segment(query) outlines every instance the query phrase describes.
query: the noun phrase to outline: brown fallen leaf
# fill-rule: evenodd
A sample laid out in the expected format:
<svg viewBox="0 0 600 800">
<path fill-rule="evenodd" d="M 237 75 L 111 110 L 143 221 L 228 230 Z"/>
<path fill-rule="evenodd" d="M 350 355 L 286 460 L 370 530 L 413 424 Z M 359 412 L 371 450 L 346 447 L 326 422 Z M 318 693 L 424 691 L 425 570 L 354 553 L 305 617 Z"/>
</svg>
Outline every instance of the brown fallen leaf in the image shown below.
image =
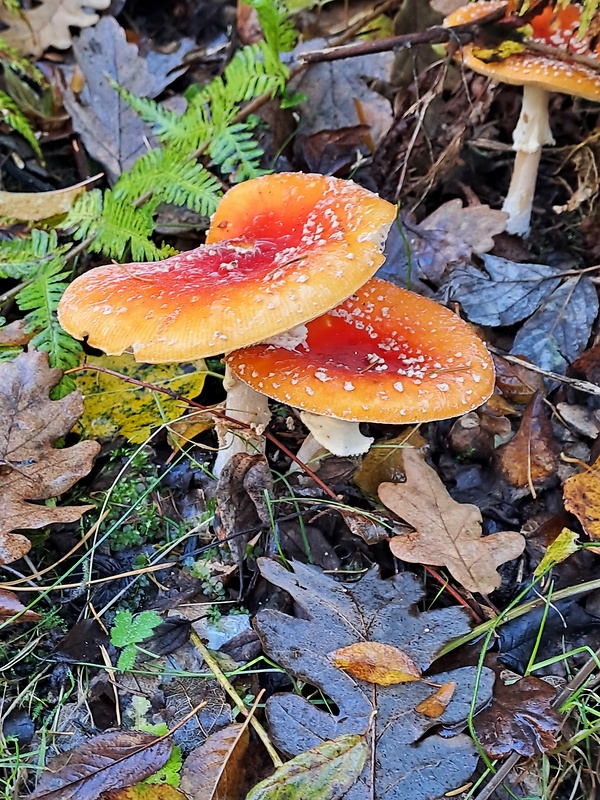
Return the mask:
<svg viewBox="0 0 600 800">
<path fill-rule="evenodd" d="M 26 332 L 26 326 L 23 320 L 17 320 L 0 328 L 0 346 L 7 347 L 21 346 L 27 344 L 33 338 L 33 334 Z"/>
<path fill-rule="evenodd" d="M 8 621 L 17 622 L 33 622 L 41 619 L 40 615 L 31 610 L 27 610 L 14 593 L 0 588 L 0 621 L 4 622 Z M 12 620 L 15 615 L 19 615 L 16 619 Z"/>
<path fill-rule="evenodd" d="M 543 395 L 537 391 L 526 408 L 518 431 L 508 443 L 499 447 L 496 451 L 501 470 L 511 485 L 517 488 L 528 486 L 532 489 L 555 474 L 558 464 L 558 447 L 554 439 L 551 424 L 544 408 Z"/>
<path fill-rule="evenodd" d="M 563 496 L 565 509 L 575 515 L 579 520 L 586 534 L 593 540 L 600 540 L 600 457 L 589 469 L 566 480 L 563 489 Z"/>
<path fill-rule="evenodd" d="M 404 454 L 405 484 L 383 483 L 378 490 L 381 501 L 416 530 L 394 537 L 390 542 L 390 548 L 395 556 L 411 563 L 446 566 L 457 581 L 467 590 L 487 594 L 500 586 L 500 577 L 496 571 L 498 565 L 518 557 L 525 547 L 525 540 L 518 532 L 507 531 L 481 537 L 482 516 L 478 507 L 470 504 L 461 504 L 453 500 L 435 471 L 414 451 L 406 450 Z"/>
<path fill-rule="evenodd" d="M 44 192 L 12 192 L 0 191 L 0 215 L 19 221 L 32 221 L 45 219 L 68 212 L 76 198 L 85 191 L 86 187 L 99 179 L 102 175 L 96 175 L 77 184 L 63 189 Z"/>
<path fill-rule="evenodd" d="M 167 762 L 173 745 L 166 739 L 139 732 L 114 731 L 91 738 L 83 744 L 62 753 L 50 761 L 34 792 L 26 800 L 96 800 L 104 792 L 135 784 L 156 772 Z"/>
<path fill-rule="evenodd" d="M 456 682 L 451 681 L 446 683 L 439 688 L 430 696 L 416 706 L 416 711 L 430 718 L 435 719 L 441 716 L 445 711 L 456 690 Z"/>
<path fill-rule="evenodd" d="M 205 742 L 190 753 L 185 762 L 181 772 L 181 788 L 190 800 L 236 800 L 240 795 L 244 781 L 246 752 L 249 744 L 248 727 L 241 724 L 232 724 L 208 736 Z"/>
<path fill-rule="evenodd" d="M 405 653 L 396 647 L 383 643 L 366 641 L 357 643 L 338 649 L 330 654 L 330 658 L 337 667 L 362 680 L 384 686 L 420 680 L 421 672 L 413 660 Z"/>
<path fill-rule="evenodd" d="M 527 677 L 509 685 L 497 682 L 492 703 L 474 718 L 474 725 L 479 743 L 490 758 L 502 758 L 514 751 L 529 758 L 539 752 L 547 752 L 556 746 L 557 738 L 562 722 L 552 704 L 556 690 L 546 682 L 534 677 Z"/>
<path fill-rule="evenodd" d="M 73 522 L 92 506 L 48 506 L 38 502 L 60 495 L 90 471 L 95 456 L 101 447 L 95 442 L 86 441 L 61 449 L 54 448 L 53 443 L 68 433 L 83 411 L 82 393 L 74 392 L 59 400 L 49 400 L 49 392 L 58 382 L 62 374 L 60 370 L 48 368 L 47 354 L 33 350 L 19 355 L 14 361 L 0 363 L 0 490 L 2 497 L 0 508 L 0 563 L 9 563 L 21 557 L 30 550 L 30 542 L 23 536 L 11 533 L 17 529 L 39 528 L 49 524 Z"/>
<path fill-rule="evenodd" d="M 4 5 L 0 5 L 0 21 L 8 27 L 2 32 L 3 39 L 24 54 L 38 57 L 49 47 L 60 49 L 68 49 L 72 43 L 71 27 L 83 28 L 94 25 L 100 17 L 94 11 L 107 9 L 111 0 L 43 0 L 29 10 L 24 10 L 19 14 L 12 14 Z"/>
</svg>

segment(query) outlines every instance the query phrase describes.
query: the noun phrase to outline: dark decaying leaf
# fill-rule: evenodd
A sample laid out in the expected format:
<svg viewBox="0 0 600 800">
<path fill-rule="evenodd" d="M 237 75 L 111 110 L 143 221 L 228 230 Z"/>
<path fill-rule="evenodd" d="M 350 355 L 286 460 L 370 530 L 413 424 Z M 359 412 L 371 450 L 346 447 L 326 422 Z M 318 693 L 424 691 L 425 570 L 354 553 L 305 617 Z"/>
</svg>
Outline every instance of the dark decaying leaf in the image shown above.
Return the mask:
<svg viewBox="0 0 600 800">
<path fill-rule="evenodd" d="M 295 562 L 291 573 L 273 561 L 259 558 L 259 568 L 266 579 L 289 593 L 299 608 L 302 619 L 271 610 L 259 611 L 254 623 L 267 655 L 300 679 L 320 688 L 340 710 L 334 715 L 291 693 L 275 695 L 266 702 L 271 738 L 281 751 L 292 757 L 342 735 L 367 735 L 369 747 L 376 747 L 356 785 L 347 791 L 343 800 L 363 800 L 374 795 L 379 800 L 430 800 L 464 783 L 475 767 L 478 757 L 469 736 L 460 735 L 446 740 L 430 730 L 436 725 L 453 725 L 467 718 L 475 685 L 476 668 L 467 667 L 428 677 L 437 683 L 456 682 L 456 692 L 441 717 L 433 721 L 415 711 L 417 705 L 431 695 L 431 687 L 416 681 L 381 688 L 354 678 L 334 667 L 328 653 L 363 640 L 390 644 L 406 653 L 423 672 L 429 667 L 443 644 L 470 629 L 465 609 L 454 607 L 419 614 L 414 606 L 424 594 L 415 576 L 406 572 L 384 582 L 373 568 L 357 583 L 344 586 L 315 568 Z M 477 708 L 490 697 L 493 672 L 484 668 L 476 697 Z"/>
<path fill-rule="evenodd" d="M 475 717 L 474 722 L 477 737 L 486 754 L 491 758 L 502 758 L 514 751 L 524 756 L 530 757 L 540 752 L 547 752 L 556 746 L 557 738 L 562 722 L 552 705 L 556 690 L 546 682 L 534 677 L 527 677 L 509 685 L 497 681 L 492 704 Z"/>
<path fill-rule="evenodd" d="M 505 229 L 506 215 L 485 205 L 463 207 L 462 202 L 457 199 L 446 202 L 418 225 L 404 219 L 400 228 L 392 226 L 385 248 L 386 260 L 376 275 L 406 288 L 410 288 L 430 296 L 432 291 L 422 280 L 438 285 L 450 265 L 469 261 L 473 253 L 480 255 L 491 249 L 494 244 L 493 237 Z"/>
<path fill-rule="evenodd" d="M 561 374 L 565 373 L 567 365 L 572 363 L 585 349 L 591 334 L 591 330 L 598 313 L 598 299 L 596 287 L 587 276 L 569 278 L 549 296 L 536 313 L 526 321 L 515 337 L 511 353 L 523 357 L 543 369 Z"/>
<path fill-rule="evenodd" d="M 83 744 L 62 753 L 50 761 L 34 792 L 29 796 L 27 800 L 96 800 L 103 792 L 135 784 L 159 770 L 168 760 L 172 746 L 169 741 L 149 734 L 137 732 L 115 731 L 94 737 Z"/>
<path fill-rule="evenodd" d="M 100 800 L 187 800 L 186 796 L 179 790 L 168 784 L 147 784 L 141 783 L 133 786 L 122 789 L 109 791 L 101 795 Z"/>
<path fill-rule="evenodd" d="M 347 796 L 346 792 L 352 787 L 363 769 L 368 755 L 368 746 L 363 736 L 353 735 L 342 735 L 337 740 L 325 742 L 300 754 L 282 766 L 271 776 L 253 788 L 245 800 L 335 800 Z"/>
<path fill-rule="evenodd" d="M 31 544 L 25 537 L 10 533 L 16 529 L 40 528 L 53 523 L 75 522 L 90 506 L 49 506 L 39 502 L 59 495 L 72 487 L 74 483 L 89 472 L 100 447 L 96 442 L 88 441 L 60 449 L 54 448 L 54 442 L 67 434 L 82 413 L 84 401 L 80 392 L 73 392 L 59 400 L 51 401 L 48 394 L 61 378 L 61 370 L 49 368 L 46 353 L 31 351 L 20 355 L 13 361 L 0 363 L 0 492 L 2 499 L 0 506 L 0 563 L 8 563 L 19 558 L 29 550 Z"/>
<path fill-rule="evenodd" d="M 246 752 L 248 748 L 249 740 L 248 728 L 240 724 L 232 724 L 208 736 L 205 742 L 190 753 L 182 767 L 180 787 L 190 800 L 238 800 L 244 781 Z"/>
<path fill-rule="evenodd" d="M 496 372 L 496 386 L 506 400 L 517 403 L 528 403 L 537 390 L 543 390 L 544 386 L 542 377 L 531 369 L 519 364 L 512 364 L 502 357 L 494 356 L 494 364 Z"/>
<path fill-rule="evenodd" d="M 525 411 L 518 431 L 510 441 L 497 449 L 496 453 L 501 470 L 511 485 L 520 488 L 531 485 L 539 485 L 556 474 L 559 448 L 553 437 L 552 427 L 545 408 L 543 397 L 538 391 L 534 396 Z"/>
<path fill-rule="evenodd" d="M 229 546 L 237 558 L 238 563 L 242 563 L 247 542 L 258 530 L 261 525 L 270 525 L 270 515 L 265 493 L 270 497 L 273 495 L 273 478 L 265 456 L 238 453 L 228 462 L 220 475 L 216 490 L 217 510 L 223 531 L 219 538 L 230 537 Z"/>
<path fill-rule="evenodd" d="M 90 663 L 99 662 L 101 657 L 101 645 L 107 645 L 110 637 L 95 618 L 80 620 L 74 624 L 60 641 L 57 648 L 57 653 L 65 659 Z"/>
<path fill-rule="evenodd" d="M 63 102 L 72 119 L 73 128 L 81 137 L 88 153 L 103 165 L 112 183 L 125 170 L 130 168 L 137 159 L 147 151 L 149 129 L 139 116 L 119 95 L 110 82 L 111 78 L 121 87 L 140 97 L 155 97 L 181 73 L 177 70 L 192 42 L 183 42 L 175 53 L 170 55 L 154 54 L 151 60 L 141 57 L 135 44 L 127 42 L 125 32 L 112 16 L 105 16 L 95 27 L 84 30 L 73 46 L 76 61 L 85 77 L 84 88 L 77 97 L 67 84 L 63 90 Z"/>
<path fill-rule="evenodd" d="M 0 589 L 0 622 L 10 621 L 15 622 L 32 622 L 41 619 L 40 615 L 32 610 L 27 610 L 25 606 L 21 603 L 16 594 L 5 589 Z"/>
<path fill-rule="evenodd" d="M 453 270 L 448 284 L 449 290 L 449 299 L 460 303 L 467 318 L 474 323 L 493 327 L 513 324 L 531 316 L 560 283 L 559 269 L 541 264 L 525 263 L 517 263 L 492 255 L 483 255 L 484 271 L 469 265 L 457 267 Z"/>
</svg>

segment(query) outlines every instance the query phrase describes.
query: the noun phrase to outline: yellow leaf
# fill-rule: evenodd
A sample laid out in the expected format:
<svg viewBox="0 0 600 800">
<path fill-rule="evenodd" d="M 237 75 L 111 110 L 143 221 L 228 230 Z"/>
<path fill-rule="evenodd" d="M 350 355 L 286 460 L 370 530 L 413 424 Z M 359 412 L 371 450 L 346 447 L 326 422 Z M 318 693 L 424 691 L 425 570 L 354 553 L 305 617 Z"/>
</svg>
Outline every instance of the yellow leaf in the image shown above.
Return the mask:
<svg viewBox="0 0 600 800">
<path fill-rule="evenodd" d="M 566 479 L 563 490 L 565 509 L 575 515 L 579 520 L 586 534 L 593 540 L 600 540 L 600 458 L 586 471 Z"/>
<path fill-rule="evenodd" d="M 130 354 L 117 357 L 88 357 L 86 365 L 106 368 L 121 373 L 117 376 L 90 369 L 76 375 L 75 381 L 85 397 L 84 412 L 75 430 L 90 438 L 112 438 L 117 435 L 124 436 L 134 443 L 142 442 L 149 437 L 151 428 L 176 419 L 185 411 L 185 405 L 161 392 L 154 392 L 148 388 L 129 383 L 126 378 L 133 378 L 158 387 L 171 389 L 186 398 L 198 397 L 203 387 L 205 378 L 205 363 L 201 360 L 176 364 L 143 364 L 136 362 Z"/>
<path fill-rule="evenodd" d="M 533 573 L 535 577 L 542 575 L 548 568 L 565 560 L 569 556 L 580 549 L 577 533 L 565 527 L 552 543 L 548 547 L 544 556 Z"/>
<path fill-rule="evenodd" d="M 359 642 L 347 647 L 341 648 L 329 655 L 335 665 L 359 679 L 385 686 L 399 683 L 416 681 L 420 679 L 421 674 L 419 668 L 410 657 L 396 647 L 378 642 Z"/>
</svg>

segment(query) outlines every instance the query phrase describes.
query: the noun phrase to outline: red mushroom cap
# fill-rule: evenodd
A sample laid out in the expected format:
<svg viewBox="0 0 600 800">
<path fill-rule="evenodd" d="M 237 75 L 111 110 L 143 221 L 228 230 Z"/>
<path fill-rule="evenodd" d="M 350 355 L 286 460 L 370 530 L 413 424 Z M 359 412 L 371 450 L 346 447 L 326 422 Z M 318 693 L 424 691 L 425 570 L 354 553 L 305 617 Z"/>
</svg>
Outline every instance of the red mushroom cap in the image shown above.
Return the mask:
<svg viewBox="0 0 600 800">
<path fill-rule="evenodd" d="M 475 56 L 476 48 L 470 44 L 463 46 L 456 54 L 469 69 L 501 82 L 517 85 L 530 85 L 541 89 L 569 94 L 596 101 L 600 99 L 600 73 L 592 67 L 570 59 L 571 55 L 584 55 L 597 60 L 600 54 L 598 47 L 592 47 L 592 37 L 587 35 L 580 39 L 577 35 L 582 8 L 577 4 L 572 4 L 562 9 L 557 9 L 550 5 L 531 20 L 532 35 L 525 41 L 525 47 L 529 41 L 560 50 L 556 55 L 527 49 L 500 60 L 485 61 Z M 476 21 L 497 9 L 507 6 L 507 13 L 514 11 L 514 3 L 508 3 L 504 0 L 477 0 L 459 8 L 445 18 L 444 25 L 448 27 Z"/>
<path fill-rule="evenodd" d="M 466 323 L 449 310 L 432 301 L 382 280 L 374 278 L 337 307 L 307 325 L 307 340 L 293 351 L 265 343 L 229 354 L 226 360 L 233 372 L 253 388 L 279 401 L 312 413 L 348 420 L 398 424 L 438 420 L 462 414 L 479 406 L 491 395 L 494 385 L 494 372 L 491 358 L 483 343 Z"/>
<path fill-rule="evenodd" d="M 113 355 L 130 349 L 138 360 L 148 362 L 182 361 L 226 352 L 272 337 L 318 316 L 341 301 L 372 276 L 383 261 L 382 246 L 396 212 L 394 206 L 352 182 L 329 177 L 291 173 L 266 176 L 241 184 L 226 194 L 217 210 L 205 245 L 159 262 L 98 267 L 75 280 L 67 289 L 58 308 L 61 326 L 78 339 L 88 335 L 89 344 Z"/>
</svg>

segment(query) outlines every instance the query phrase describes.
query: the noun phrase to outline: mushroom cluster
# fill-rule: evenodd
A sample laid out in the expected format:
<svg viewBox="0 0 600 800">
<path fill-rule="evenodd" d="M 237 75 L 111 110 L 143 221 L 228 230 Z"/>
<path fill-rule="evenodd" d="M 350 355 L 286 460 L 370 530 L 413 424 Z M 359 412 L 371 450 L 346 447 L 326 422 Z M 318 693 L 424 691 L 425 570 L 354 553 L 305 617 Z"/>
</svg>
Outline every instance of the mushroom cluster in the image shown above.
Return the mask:
<svg viewBox="0 0 600 800">
<path fill-rule="evenodd" d="M 357 430 L 360 421 L 400 423 L 442 419 L 471 411 L 487 399 L 493 390 L 493 367 L 485 346 L 461 319 L 436 303 L 372 277 L 383 261 L 383 244 L 395 216 L 395 207 L 354 183 L 326 176 L 295 173 L 265 176 L 233 187 L 224 197 L 212 220 L 205 245 L 159 262 L 101 266 L 82 275 L 69 286 L 60 303 L 59 318 L 64 330 L 113 356 L 130 350 L 138 360 L 152 363 L 187 360 L 226 353 L 227 416 L 245 424 L 245 431 L 221 430 L 216 475 L 236 451 L 260 452 L 262 431 L 269 421 L 268 397 L 296 407 L 315 438 L 333 453 L 347 455 L 365 452 L 371 442 Z"/>
<path fill-rule="evenodd" d="M 600 100 L 600 47 L 596 37 L 589 34 L 583 37 L 578 36 L 582 9 L 577 2 L 559 8 L 550 3 L 539 13 L 532 17 L 526 31 L 522 49 L 506 57 L 487 60 L 474 44 L 465 44 L 456 54 L 465 66 L 498 82 L 523 86 L 523 99 L 520 117 L 513 134 L 513 148 L 516 154 L 512 180 L 502 209 L 508 214 L 507 229 L 509 233 L 525 236 L 529 233 L 535 187 L 542 147 L 554 141 L 549 124 L 548 105 L 550 92 L 558 92 L 596 101 Z M 505 8 L 505 20 L 512 19 L 517 26 L 516 3 L 512 0 L 476 0 L 455 10 L 443 22 L 448 27 L 477 21 L 497 9 Z"/>
</svg>

